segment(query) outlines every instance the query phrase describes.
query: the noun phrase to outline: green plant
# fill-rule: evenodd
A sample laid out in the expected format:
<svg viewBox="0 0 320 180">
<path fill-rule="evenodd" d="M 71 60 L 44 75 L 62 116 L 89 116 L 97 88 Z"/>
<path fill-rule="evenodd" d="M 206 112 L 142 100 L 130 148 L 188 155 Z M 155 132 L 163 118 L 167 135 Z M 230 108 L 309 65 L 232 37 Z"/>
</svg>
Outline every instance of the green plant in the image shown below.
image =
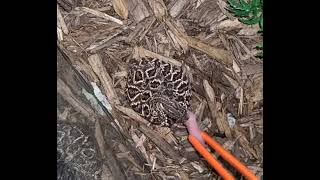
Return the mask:
<svg viewBox="0 0 320 180">
<path fill-rule="evenodd" d="M 237 17 L 238 17 L 239 21 L 245 24 L 249 25 L 253 25 L 259 23 L 260 29 L 259 33 L 263 33 L 263 0 L 228 0 L 228 2 L 230 6 L 229 10 Z M 262 42 L 256 45 L 256 49 L 262 50 L 256 56 L 261 59 L 263 58 L 263 46 Z"/>
<path fill-rule="evenodd" d="M 228 0 L 228 2 L 230 6 L 230 11 L 237 17 L 238 17 L 239 21 L 245 24 L 250 25 L 257 24 L 258 22 L 261 29 L 261 33 L 263 30 L 263 0 Z"/>
<path fill-rule="evenodd" d="M 257 44 L 256 47 L 258 50 L 262 50 L 256 54 L 256 58 L 257 57 L 261 59 L 263 58 L 263 43 L 261 42 Z"/>
</svg>

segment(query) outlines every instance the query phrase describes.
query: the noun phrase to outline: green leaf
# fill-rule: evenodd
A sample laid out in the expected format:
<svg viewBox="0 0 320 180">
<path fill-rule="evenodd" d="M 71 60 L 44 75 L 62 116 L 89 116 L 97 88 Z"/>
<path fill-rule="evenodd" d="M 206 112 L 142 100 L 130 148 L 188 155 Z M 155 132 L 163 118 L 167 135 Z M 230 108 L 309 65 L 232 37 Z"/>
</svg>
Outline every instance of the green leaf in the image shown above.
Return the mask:
<svg viewBox="0 0 320 180">
<path fill-rule="evenodd" d="M 251 5 L 244 0 L 240 0 L 240 3 L 242 7 L 243 7 L 245 11 L 249 11 L 251 7 Z"/>
<path fill-rule="evenodd" d="M 260 52 L 255 55 L 255 56 L 261 59 L 262 61 L 263 57 L 263 52 Z"/>
<path fill-rule="evenodd" d="M 262 22 L 263 24 L 262 13 L 263 13 L 262 10 L 263 0 L 228 0 L 228 2 L 230 6 L 230 12 L 231 12 L 237 17 L 239 17 L 239 21 L 245 24 L 250 25 L 257 24 L 258 22 L 261 29 L 263 28 Z"/>
<path fill-rule="evenodd" d="M 262 50 L 262 51 L 257 53 L 255 56 L 261 59 L 263 58 L 263 42 L 261 42 L 257 44 L 256 47 L 258 49 Z"/>
<path fill-rule="evenodd" d="M 258 0 L 253 0 L 252 4 L 253 4 L 251 9 L 253 16 L 256 16 L 261 13 L 261 10 L 258 2 L 260 1 Z"/>
<path fill-rule="evenodd" d="M 257 44 L 256 47 L 258 49 L 263 49 L 263 42 L 261 42 Z"/>
<path fill-rule="evenodd" d="M 240 4 L 235 1 L 237 0 L 228 0 L 228 4 L 229 3 L 231 7 L 235 8 L 239 8 L 240 6 Z"/>
<path fill-rule="evenodd" d="M 252 16 L 258 16 L 256 15 L 260 12 L 255 8 L 251 10 L 252 14 Z"/>
<path fill-rule="evenodd" d="M 263 15 L 261 15 L 259 23 L 259 25 L 262 31 L 263 31 Z"/>
<path fill-rule="evenodd" d="M 259 4 L 260 0 L 252 0 L 252 7 L 255 8 L 259 8 Z"/>
<path fill-rule="evenodd" d="M 241 10 L 235 9 L 231 11 L 236 15 L 234 16 L 243 17 L 249 16 L 250 12 L 243 11 Z"/>
</svg>

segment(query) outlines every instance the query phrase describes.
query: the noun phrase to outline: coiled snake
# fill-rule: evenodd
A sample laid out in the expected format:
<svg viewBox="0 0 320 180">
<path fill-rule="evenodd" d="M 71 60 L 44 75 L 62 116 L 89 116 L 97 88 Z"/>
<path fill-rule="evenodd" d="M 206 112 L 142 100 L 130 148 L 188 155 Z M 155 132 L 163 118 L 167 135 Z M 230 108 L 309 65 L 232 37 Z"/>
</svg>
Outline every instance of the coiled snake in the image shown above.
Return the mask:
<svg viewBox="0 0 320 180">
<path fill-rule="evenodd" d="M 187 115 L 187 111 L 190 107 L 191 93 L 191 86 L 186 72 L 182 67 L 178 67 L 157 58 L 144 57 L 129 60 L 129 69 L 126 92 L 132 109 L 138 113 L 153 124 L 163 126 L 170 127 L 172 124 L 182 122 L 188 119 Z"/>
</svg>

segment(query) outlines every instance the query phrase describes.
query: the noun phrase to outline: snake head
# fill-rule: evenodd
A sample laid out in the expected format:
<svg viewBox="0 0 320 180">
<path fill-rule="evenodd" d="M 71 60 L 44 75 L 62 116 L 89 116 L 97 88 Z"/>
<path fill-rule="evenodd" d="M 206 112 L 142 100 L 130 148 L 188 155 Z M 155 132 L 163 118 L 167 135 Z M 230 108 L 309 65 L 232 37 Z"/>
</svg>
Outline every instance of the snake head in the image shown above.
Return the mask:
<svg viewBox="0 0 320 180">
<path fill-rule="evenodd" d="M 174 99 L 170 99 L 166 96 L 162 95 L 158 96 L 154 96 L 150 101 L 151 106 L 152 116 L 156 116 L 160 118 L 161 123 L 159 124 L 169 126 L 176 122 L 183 122 L 187 120 L 188 118 L 187 109 L 181 105 L 175 100 Z"/>
</svg>

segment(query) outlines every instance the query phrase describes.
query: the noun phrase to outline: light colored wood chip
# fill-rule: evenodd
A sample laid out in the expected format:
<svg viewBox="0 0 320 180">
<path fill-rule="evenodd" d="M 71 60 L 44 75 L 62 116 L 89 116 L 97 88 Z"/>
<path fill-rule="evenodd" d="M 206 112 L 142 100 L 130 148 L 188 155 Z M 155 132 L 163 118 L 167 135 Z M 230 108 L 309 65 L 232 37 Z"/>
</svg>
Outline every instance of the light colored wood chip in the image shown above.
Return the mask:
<svg viewBox="0 0 320 180">
<path fill-rule="evenodd" d="M 123 22 L 122 21 L 107 14 L 99 11 L 95 10 L 85 7 L 77 7 L 76 10 L 80 10 L 94 15 L 101 18 L 117 23 L 121 25 L 123 25 Z"/>
<path fill-rule="evenodd" d="M 239 138 L 239 142 L 242 147 L 255 158 L 258 159 L 258 156 L 255 150 L 251 147 L 249 142 L 245 136 L 242 132 L 238 130 L 241 127 L 236 127 L 235 130 L 235 134 L 236 136 L 240 136 Z"/>
<path fill-rule="evenodd" d="M 58 114 L 57 115 L 60 120 L 66 120 L 71 110 L 71 107 L 67 107 L 63 109 L 65 110 L 61 113 L 57 108 Z"/>
<path fill-rule="evenodd" d="M 128 76 L 127 75 L 127 71 L 122 71 L 118 72 L 115 72 L 113 75 L 114 78 L 120 78 Z"/>
<path fill-rule="evenodd" d="M 231 15 L 227 10 L 226 7 L 227 9 L 228 5 L 225 1 L 221 0 L 218 0 L 217 3 L 222 13 L 228 17 L 228 19 L 232 20 L 233 21 L 235 19 L 237 19 Z"/>
<path fill-rule="evenodd" d="M 57 35 L 58 41 L 63 41 L 64 40 L 63 36 L 63 32 L 62 32 L 61 28 L 57 27 Z"/>
<path fill-rule="evenodd" d="M 257 24 L 249 26 L 248 26 L 242 29 L 238 32 L 238 35 L 250 36 L 257 35 L 258 31 L 260 30 L 260 26 Z"/>
<path fill-rule="evenodd" d="M 238 110 L 238 115 L 240 115 L 241 116 L 243 112 L 244 97 L 244 92 L 242 87 L 239 87 L 240 91 L 240 98 Z"/>
<path fill-rule="evenodd" d="M 134 50 L 134 56 L 133 56 L 134 58 L 141 57 L 146 57 L 157 58 L 165 62 L 170 63 L 176 66 L 182 66 L 181 62 L 178 61 L 172 58 L 167 57 L 160 55 L 148 50 L 141 47 L 135 47 Z"/>
<path fill-rule="evenodd" d="M 236 89 L 239 87 L 239 83 L 235 80 L 228 76 L 227 74 L 223 73 L 223 74 L 228 80 L 235 90 Z"/>
<path fill-rule="evenodd" d="M 203 84 L 205 91 L 208 105 L 213 119 L 216 120 L 217 125 L 220 132 L 225 133 L 228 138 L 232 138 L 231 130 L 228 124 L 225 113 L 223 112 L 218 112 L 216 105 L 215 94 L 213 88 L 212 88 L 207 80 L 205 80 L 204 79 Z"/>
<path fill-rule="evenodd" d="M 187 40 L 189 46 L 190 46 L 207 54 L 213 58 L 220 63 L 224 64 L 225 65 L 230 65 L 232 64 L 231 55 L 229 52 L 223 49 L 216 48 L 204 43 L 199 40 L 192 37 L 186 36 L 185 35 L 185 39 Z"/>
<path fill-rule="evenodd" d="M 153 11 L 154 15 L 159 19 L 163 19 L 167 14 L 167 9 L 163 1 L 164 0 L 148 0 L 149 5 Z"/>
<path fill-rule="evenodd" d="M 120 104 L 119 98 L 118 97 L 114 89 L 113 84 L 112 78 L 111 78 L 106 69 L 103 65 L 100 56 L 97 54 L 95 54 L 88 57 L 88 60 L 91 67 L 97 76 L 98 76 L 105 91 L 105 95 L 106 95 L 109 101 L 112 105 Z"/>
<path fill-rule="evenodd" d="M 180 31 L 179 30 L 175 24 L 172 19 L 166 19 L 165 23 L 173 33 L 177 36 L 182 38 L 187 42 L 189 46 L 205 53 L 212 57 L 212 58 L 220 63 L 227 65 L 232 65 L 232 63 L 231 54 L 227 51 L 223 49 L 213 47 L 207 44 L 206 44 L 195 38 L 191 37 L 184 33 Z"/>
<path fill-rule="evenodd" d="M 61 27 L 63 33 L 65 34 L 69 34 L 69 31 L 62 15 L 60 9 L 58 5 L 57 6 L 57 23 L 58 27 Z"/>
<path fill-rule="evenodd" d="M 230 139 L 232 139 L 232 135 L 230 127 L 227 121 L 227 117 L 225 111 L 224 113 L 224 109 L 221 113 L 220 110 L 217 114 L 216 122 L 219 129 L 219 130 L 222 129 L 221 133 L 222 132 L 225 133 L 226 137 Z"/>
<path fill-rule="evenodd" d="M 174 5 L 170 8 L 169 13 L 172 17 L 177 17 L 190 1 L 188 0 L 178 0 L 176 1 L 175 1 Z"/>
<path fill-rule="evenodd" d="M 198 163 L 194 162 L 191 162 L 191 165 L 200 173 L 202 173 L 204 170 L 202 166 Z"/>
<path fill-rule="evenodd" d="M 138 122 L 146 125 L 150 123 L 149 122 L 143 118 L 137 113 L 133 110 L 125 107 L 123 106 L 118 105 L 114 107 L 119 110 L 121 112 L 128 116 L 134 120 Z"/>
<path fill-rule="evenodd" d="M 172 40 L 173 44 L 176 48 L 178 50 L 180 50 L 182 47 L 183 52 L 186 53 L 188 49 L 188 45 L 187 41 L 184 41 L 186 40 L 178 36 L 176 36 L 176 35 L 172 33 L 173 32 L 169 30 L 167 31 L 169 35 L 169 36 Z"/>
<path fill-rule="evenodd" d="M 140 140 L 140 138 L 135 134 L 137 133 L 131 133 L 132 139 L 136 145 L 136 149 L 137 148 L 138 148 L 145 158 L 147 160 L 148 164 L 152 164 L 152 162 L 149 156 L 148 155 L 148 154 L 144 146 L 140 145 L 142 146 L 137 146 L 139 144 Z"/>
<path fill-rule="evenodd" d="M 127 19 L 128 17 L 128 12 L 127 1 L 125 0 L 112 0 L 112 4 L 115 11 L 118 15 L 124 19 Z"/>
<path fill-rule="evenodd" d="M 57 91 L 69 104 L 75 108 L 75 110 L 79 112 L 90 120 L 92 120 L 93 122 L 92 116 L 94 113 L 94 111 L 83 103 L 78 97 L 78 96 L 74 94 L 68 86 L 62 79 L 58 78 L 57 83 Z"/>
<path fill-rule="evenodd" d="M 241 70 L 238 64 L 235 59 L 233 59 L 233 63 L 232 66 L 235 73 L 239 74 Z"/>
<path fill-rule="evenodd" d="M 207 104 L 207 102 L 206 101 L 202 101 L 197 107 L 195 111 L 195 115 L 196 115 L 198 121 L 202 120 L 204 111 Z"/>
<path fill-rule="evenodd" d="M 178 175 L 180 179 L 181 180 L 189 180 L 188 174 L 186 172 L 182 171 L 178 171 Z"/>
</svg>

